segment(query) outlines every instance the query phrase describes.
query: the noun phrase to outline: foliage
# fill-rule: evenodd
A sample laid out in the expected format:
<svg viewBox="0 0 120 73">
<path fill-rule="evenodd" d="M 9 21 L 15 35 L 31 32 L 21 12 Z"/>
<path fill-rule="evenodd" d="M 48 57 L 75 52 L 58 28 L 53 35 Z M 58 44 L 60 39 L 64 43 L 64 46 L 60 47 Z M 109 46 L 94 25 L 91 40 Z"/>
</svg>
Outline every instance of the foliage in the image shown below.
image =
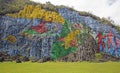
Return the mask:
<svg viewBox="0 0 120 73">
<path fill-rule="evenodd" d="M 96 53 L 95 55 L 96 59 L 101 59 L 102 57 L 101 53 Z"/>
<path fill-rule="evenodd" d="M 97 15 L 92 14 L 89 12 L 81 11 L 77 11 L 80 15 L 85 16 L 89 16 L 96 20 L 100 20 L 100 17 L 95 16 Z"/>
<path fill-rule="evenodd" d="M 46 4 L 41 4 L 41 8 L 52 11 L 57 11 L 57 7 L 50 3 L 51 2 L 46 2 Z"/>
<path fill-rule="evenodd" d="M 115 28 L 118 32 L 120 35 L 120 27 L 119 26 L 115 26 Z"/>
<path fill-rule="evenodd" d="M 34 4 L 34 2 L 32 2 L 29 0 L 0 0 L 0 15 L 4 15 L 8 13 L 13 13 L 17 12 L 23 8 L 25 6 L 23 5 L 30 4 Z"/>
<path fill-rule="evenodd" d="M 101 23 L 105 25 L 114 26 L 114 23 L 111 19 L 103 18 L 100 20 L 100 24 Z"/>
<path fill-rule="evenodd" d="M 58 6 L 55 7 L 59 8 L 67 8 L 72 11 L 74 11 L 78 13 L 80 14 L 78 15 L 84 16 L 88 16 L 92 17 L 92 18 L 97 20 L 101 20 L 100 17 L 96 17 L 98 16 L 91 14 L 93 13 L 82 11 L 78 11 L 73 8 L 62 5 Z"/>
<path fill-rule="evenodd" d="M 24 9 L 17 13 L 13 14 L 6 14 L 9 16 L 16 18 L 34 18 L 32 19 L 37 18 L 42 19 L 49 22 L 53 22 L 60 23 L 64 24 L 64 20 L 58 13 L 50 11 L 44 10 L 46 9 L 41 9 L 41 6 L 39 5 L 34 6 L 32 5 L 28 5 L 24 6 Z"/>
</svg>

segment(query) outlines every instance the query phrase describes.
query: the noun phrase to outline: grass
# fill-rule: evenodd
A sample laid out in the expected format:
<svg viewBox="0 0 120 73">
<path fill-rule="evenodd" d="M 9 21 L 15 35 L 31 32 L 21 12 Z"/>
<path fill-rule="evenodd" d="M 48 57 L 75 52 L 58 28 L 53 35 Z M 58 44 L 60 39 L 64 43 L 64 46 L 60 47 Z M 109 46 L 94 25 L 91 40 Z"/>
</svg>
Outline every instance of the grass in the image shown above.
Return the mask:
<svg viewBox="0 0 120 73">
<path fill-rule="evenodd" d="M 70 63 L 72 62 L 54 62 L 38 63 L 26 62 L 22 63 L 8 62 L 2 62 L 4 63 L 0 63 L 0 73 L 120 73 L 120 63 L 118 62 L 111 62 L 97 63 L 81 62 L 80 63 L 78 62 Z"/>
</svg>

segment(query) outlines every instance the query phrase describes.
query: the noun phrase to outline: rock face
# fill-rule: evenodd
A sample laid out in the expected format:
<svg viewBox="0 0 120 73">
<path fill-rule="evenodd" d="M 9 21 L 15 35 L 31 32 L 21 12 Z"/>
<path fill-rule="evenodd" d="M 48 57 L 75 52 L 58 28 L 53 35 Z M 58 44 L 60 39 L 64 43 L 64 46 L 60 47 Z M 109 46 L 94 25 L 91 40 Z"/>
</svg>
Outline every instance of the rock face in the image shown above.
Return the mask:
<svg viewBox="0 0 120 73">
<path fill-rule="evenodd" d="M 57 32 L 53 35 L 49 36 L 45 35 L 42 36 L 38 35 L 33 36 L 35 35 L 33 35 L 29 37 L 24 36 L 26 35 L 21 35 L 21 33 L 24 29 L 25 30 L 31 29 L 32 26 L 36 26 L 37 25 L 41 22 L 40 21 L 39 19 L 33 19 L 33 20 L 18 18 L 19 19 L 15 19 L 8 17 L 4 16 L 0 18 L 0 23 L 1 21 L 0 26 L 0 52 L 7 52 L 7 54 L 11 55 L 9 56 L 22 55 L 28 57 L 40 59 L 42 58 L 46 58 L 50 57 L 52 48 L 52 45 L 55 40 L 56 37 L 55 36 L 61 32 L 59 31 L 54 31 Z M 46 27 L 49 27 L 49 30 L 52 30 L 54 26 L 52 25 L 58 25 L 54 23 L 48 23 L 47 22 Z M 8 38 L 7 40 L 6 37 L 10 36 L 8 35 L 15 36 L 13 37 L 17 40 L 14 42 L 9 42 L 10 41 L 12 41 L 15 39 L 9 39 L 9 40 L 8 42 Z M 50 32 L 50 34 L 53 33 L 55 32 Z"/>
<path fill-rule="evenodd" d="M 93 61 L 95 58 L 95 54 L 97 49 L 96 42 L 95 43 L 94 38 L 90 37 L 87 37 L 83 43 L 82 45 L 78 46 L 77 51 L 74 53 L 72 53 L 66 56 L 59 59 L 61 61 L 70 62 L 83 61 Z M 90 42 L 92 43 L 89 43 Z"/>
<path fill-rule="evenodd" d="M 96 20 L 91 17 L 87 16 L 82 16 L 77 13 L 77 12 L 69 10 L 70 9 L 65 8 L 61 8 L 59 9 L 58 10 L 59 14 L 67 20 L 73 24 L 76 23 L 81 23 L 86 26 L 90 28 L 91 28 L 91 29 L 95 34 L 99 31 L 107 33 L 107 32 L 111 30 L 114 34 L 115 35 L 118 37 L 119 37 L 120 40 L 120 35 L 118 33 L 116 30 L 117 29 L 115 29 L 110 26 L 105 25 L 100 23 L 100 22 Z"/>
<path fill-rule="evenodd" d="M 47 38 L 43 38 L 39 40 L 34 41 L 30 41 L 33 43 L 30 47 L 30 57 L 33 57 L 37 58 L 37 59 L 50 57 L 51 52 L 52 48 L 53 40 L 54 42 L 54 37 L 45 37 Z M 38 39 L 39 39 L 39 38 L 38 37 Z"/>
<path fill-rule="evenodd" d="M 102 54 L 102 58 L 101 56 L 103 62 L 104 61 L 120 61 L 120 58 L 116 58 L 115 56 L 112 56 L 108 54 L 103 53 L 105 54 Z"/>
<path fill-rule="evenodd" d="M 103 37 L 109 34 L 110 30 L 111 31 L 113 36 L 111 37 L 113 38 L 109 39 L 108 40 L 109 36 L 106 37 L 101 39 L 102 42 L 104 42 L 105 47 L 100 46 L 99 48 L 101 48 L 100 52 L 104 52 L 111 55 L 118 57 L 120 57 L 120 39 L 120 34 L 118 34 L 118 31 L 114 28 L 111 26 L 106 25 L 102 24 L 98 21 L 89 16 L 82 16 L 77 13 L 77 12 L 70 10 L 66 8 L 61 8 L 59 9 L 58 10 L 59 14 L 67 20 L 73 24 L 76 23 L 81 23 L 87 27 L 91 29 L 93 37 L 96 39 L 96 34 L 97 36 L 98 32 L 102 32 L 103 34 L 102 35 Z M 109 49 L 109 45 L 106 43 L 109 43 L 110 45 L 110 47 Z M 112 40 L 112 42 L 108 41 L 111 40 Z M 112 44 L 114 44 L 115 44 L 116 45 L 111 45 Z M 119 44 L 119 45 L 117 43 L 118 41 Z M 117 41 L 117 40 L 118 38 L 119 40 Z M 100 45 L 102 44 L 101 42 Z M 117 45 L 118 45 L 119 46 L 115 46 Z M 117 47 L 117 51 L 116 49 Z"/>
<path fill-rule="evenodd" d="M 1 54 L 0 57 L 0 59 L 1 63 L 4 59 L 8 59 L 10 58 L 19 62 L 22 60 L 17 60 L 22 56 L 24 61 L 31 59 L 35 59 L 33 61 L 45 62 L 51 59 L 51 54 L 53 58 L 58 59 L 58 57 L 60 61 L 68 61 L 72 62 L 79 61 L 91 61 L 95 59 L 95 54 L 97 50 L 96 37 L 98 31 L 102 32 L 106 35 L 111 30 L 116 38 L 112 37 L 112 41 L 114 40 L 115 45 L 116 43 L 115 39 L 119 40 L 117 42 L 117 55 L 115 51 L 116 48 L 112 44 L 112 51 L 108 49 L 110 49 L 107 44 L 108 42 L 107 38 L 102 39 L 102 41 L 104 44 L 105 47 L 102 47 L 102 50 L 104 50 L 99 52 L 104 52 L 117 57 L 120 58 L 120 36 L 117 31 L 116 29 L 112 28 L 112 26 L 108 26 L 100 23 L 96 20 L 89 16 L 82 16 L 76 12 L 74 11 L 72 11 L 66 8 L 59 8 L 58 11 L 58 15 L 60 15 L 64 18 L 65 22 L 62 26 L 60 23 L 50 22 L 35 18 L 33 19 L 17 18 L 13 18 L 6 16 L 1 16 L 0 19 L 0 51 L 1 53 L 5 52 L 5 54 Z M 107 58 L 106 55 L 103 55 L 103 59 Z M 84 35 L 80 36 L 78 36 L 82 33 L 85 33 Z M 90 32 L 91 33 L 89 33 L 88 29 L 89 27 Z M 86 32 L 88 33 L 89 35 L 86 35 Z M 65 48 L 66 44 L 68 47 Z M 73 37 L 74 34 L 78 34 L 74 36 Z M 61 39 L 59 42 L 58 39 Z M 62 20 L 57 19 L 60 21 Z M 103 44 L 99 43 L 102 45 L 104 45 Z M 44 29 L 44 31 L 41 30 Z M 74 32 L 72 31 L 76 31 L 76 32 Z M 77 32 L 77 31 L 81 31 L 79 32 Z M 84 41 L 83 39 L 84 36 Z M 110 45 L 111 47 L 111 42 Z M 16 58 L 19 57 L 18 59 Z"/>
</svg>

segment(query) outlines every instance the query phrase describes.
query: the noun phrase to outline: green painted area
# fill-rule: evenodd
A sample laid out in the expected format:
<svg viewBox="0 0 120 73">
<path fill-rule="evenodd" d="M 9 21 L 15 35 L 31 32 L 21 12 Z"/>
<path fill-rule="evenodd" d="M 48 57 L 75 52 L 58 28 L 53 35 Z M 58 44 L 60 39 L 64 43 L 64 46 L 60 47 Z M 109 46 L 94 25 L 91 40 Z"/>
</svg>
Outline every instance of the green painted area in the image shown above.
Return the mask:
<svg viewBox="0 0 120 73">
<path fill-rule="evenodd" d="M 50 36 L 56 36 L 56 33 L 52 33 L 52 31 L 47 31 L 47 32 L 40 34 L 41 33 L 35 34 L 33 35 L 41 37 Z"/>
<path fill-rule="evenodd" d="M 42 33 L 42 34 L 30 29 L 31 30 L 24 30 L 23 33 L 28 33 L 30 35 L 38 36 L 39 37 L 52 36 L 56 36 L 56 33 L 52 33 L 52 31 L 48 31 L 44 33 Z"/>
<path fill-rule="evenodd" d="M 33 30 L 25 30 L 22 32 L 27 33 L 31 35 L 34 34 L 39 34 Z"/>
<path fill-rule="evenodd" d="M 66 19 L 62 29 L 60 36 L 60 37 L 64 37 L 69 33 L 71 28 L 69 27 L 71 26 L 69 22 L 68 22 Z"/>
<path fill-rule="evenodd" d="M 20 64 L 13 62 L 3 62 L 5 63 L 0 63 L 0 73 L 120 73 L 120 63 L 118 62 L 111 62 L 97 63 L 81 62 L 72 62 L 74 63 L 70 62 L 53 62 L 37 63 L 28 62 L 22 63 L 18 63 Z"/>
<path fill-rule="evenodd" d="M 53 44 L 52 49 L 52 53 L 51 58 L 54 60 L 56 60 L 61 57 L 65 56 L 71 53 L 76 51 L 77 49 L 74 47 L 70 47 L 66 49 L 62 44 L 64 43 L 62 42 L 57 42 L 57 41 Z M 65 22 L 63 26 L 62 31 L 58 38 L 61 38 L 67 36 L 67 35 L 71 30 L 71 26 L 70 28 L 71 24 L 67 21 L 65 19 Z"/>
<path fill-rule="evenodd" d="M 53 44 L 52 49 L 52 53 L 51 58 L 54 60 L 59 59 L 57 58 L 63 57 L 73 52 L 77 51 L 77 48 L 73 46 L 74 47 L 70 47 L 66 49 L 63 44 L 64 44 L 63 40 L 62 42 L 57 42 L 57 41 Z M 83 28 L 81 31 L 80 29 L 80 33 L 77 37 L 78 43 L 77 41 L 78 45 L 82 45 L 84 41 L 87 37 L 91 36 L 89 32 L 88 34 L 89 29 L 81 24 L 79 25 L 83 27 Z M 66 19 L 65 22 L 63 26 L 61 34 L 57 37 L 59 38 L 62 38 L 67 36 L 70 32 L 76 29 L 75 27 L 74 29 L 71 25 L 73 24 L 70 24 Z"/>
<path fill-rule="evenodd" d="M 66 47 L 62 46 L 62 42 L 57 42 L 55 43 L 54 43 L 52 47 L 53 49 L 52 48 L 52 53 L 51 57 L 54 61 L 55 60 L 59 58 L 67 55 L 71 53 L 76 51 L 76 48 L 74 47 L 70 47 L 66 49 L 64 48 Z"/>
</svg>

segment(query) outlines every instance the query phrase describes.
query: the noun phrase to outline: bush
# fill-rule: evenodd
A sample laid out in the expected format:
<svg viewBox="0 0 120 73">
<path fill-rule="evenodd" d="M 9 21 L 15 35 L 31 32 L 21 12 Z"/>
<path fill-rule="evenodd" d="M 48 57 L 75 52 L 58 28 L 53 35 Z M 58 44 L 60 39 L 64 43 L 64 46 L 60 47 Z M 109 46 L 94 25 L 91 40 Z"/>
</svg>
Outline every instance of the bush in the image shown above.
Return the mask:
<svg viewBox="0 0 120 73">
<path fill-rule="evenodd" d="M 16 63 L 22 63 L 20 59 L 16 59 Z"/>
<path fill-rule="evenodd" d="M 23 59 L 22 61 L 26 62 L 24 61 L 29 61 L 29 58 L 27 57 L 23 57 Z"/>
<path fill-rule="evenodd" d="M 2 57 L 0 57 L 0 62 L 3 62 L 4 60 L 4 58 Z"/>
</svg>

